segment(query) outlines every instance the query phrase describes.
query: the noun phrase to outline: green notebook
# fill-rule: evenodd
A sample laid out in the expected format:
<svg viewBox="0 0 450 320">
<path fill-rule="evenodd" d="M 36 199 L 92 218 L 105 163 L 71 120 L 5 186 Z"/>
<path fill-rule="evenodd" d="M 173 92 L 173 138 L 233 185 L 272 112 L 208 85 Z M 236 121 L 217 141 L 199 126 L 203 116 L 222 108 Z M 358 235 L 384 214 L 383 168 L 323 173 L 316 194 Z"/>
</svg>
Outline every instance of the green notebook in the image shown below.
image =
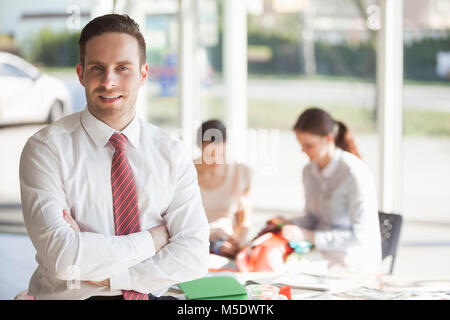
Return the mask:
<svg viewBox="0 0 450 320">
<path fill-rule="evenodd" d="M 207 277 L 198 279 L 191 281 L 178 284 L 180 288 L 185 294 L 188 299 L 207 300 L 247 300 L 246 288 L 233 277 L 227 276 L 218 276 L 216 277 Z"/>
</svg>

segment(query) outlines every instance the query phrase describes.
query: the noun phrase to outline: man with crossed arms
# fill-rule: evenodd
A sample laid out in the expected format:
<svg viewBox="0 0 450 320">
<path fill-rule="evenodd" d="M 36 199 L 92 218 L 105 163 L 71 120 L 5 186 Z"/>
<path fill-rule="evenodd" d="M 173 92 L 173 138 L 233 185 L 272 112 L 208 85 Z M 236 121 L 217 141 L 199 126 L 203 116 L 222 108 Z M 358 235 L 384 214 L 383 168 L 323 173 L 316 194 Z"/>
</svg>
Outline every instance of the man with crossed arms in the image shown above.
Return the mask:
<svg viewBox="0 0 450 320">
<path fill-rule="evenodd" d="M 70 115 L 39 131 L 28 140 L 22 152 L 20 163 L 20 179 L 23 215 L 28 233 L 37 252 L 38 267 L 30 281 L 28 293 L 38 299 L 105 299 L 148 300 L 160 295 L 173 284 L 203 277 L 207 271 L 209 244 L 209 229 L 198 186 L 196 171 L 189 154 L 180 141 L 175 139 L 157 127 L 137 117 L 135 104 L 139 88 L 146 82 L 149 70 L 145 55 L 145 42 L 137 24 L 129 16 L 112 14 L 95 18 L 83 28 L 79 42 L 80 63 L 76 67 L 79 80 L 85 89 L 87 106 L 83 111 Z M 70 280 L 79 280 L 79 286 Z"/>
</svg>

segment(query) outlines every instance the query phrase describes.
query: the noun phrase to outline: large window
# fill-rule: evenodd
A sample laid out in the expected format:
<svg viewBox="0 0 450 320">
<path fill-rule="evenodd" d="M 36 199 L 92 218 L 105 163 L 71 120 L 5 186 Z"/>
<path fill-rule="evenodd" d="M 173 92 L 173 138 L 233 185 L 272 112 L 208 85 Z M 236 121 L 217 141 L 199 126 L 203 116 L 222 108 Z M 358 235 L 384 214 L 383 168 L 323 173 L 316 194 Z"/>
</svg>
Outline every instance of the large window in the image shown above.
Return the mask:
<svg viewBox="0 0 450 320">
<path fill-rule="evenodd" d="M 248 124 L 250 128 L 267 128 L 279 130 L 279 150 L 274 151 L 278 156 L 278 169 L 268 174 L 256 173 L 255 194 L 256 206 L 274 211 L 283 210 L 299 212 L 303 207 L 304 203 L 301 179 L 302 168 L 308 161 L 307 157 L 302 153 L 291 129 L 301 112 L 311 106 L 318 106 L 327 110 L 337 120 L 343 121 L 353 131 L 363 159 L 375 175 L 378 173 L 378 142 L 376 130 L 376 42 L 375 37 L 377 25 L 372 23 L 371 8 L 377 1 L 330 1 L 313 0 L 309 1 L 263 1 L 263 6 L 256 7 L 248 13 Z"/>
<path fill-rule="evenodd" d="M 404 101 L 403 116 L 404 120 L 403 195 L 403 203 L 404 213 L 408 219 L 413 220 L 450 223 L 450 210 L 448 204 L 448 197 L 450 193 L 450 54 L 450 1 L 434 0 L 435 1 L 409 1 L 404 7 Z"/>
<path fill-rule="evenodd" d="M 147 59 L 150 69 L 150 74 L 147 89 L 147 97 L 148 117 L 149 121 L 159 126 L 170 128 L 179 128 L 178 73 L 177 65 L 178 51 L 178 20 L 177 11 L 170 11 L 146 14 L 146 24 L 145 34 L 147 46 Z"/>
</svg>

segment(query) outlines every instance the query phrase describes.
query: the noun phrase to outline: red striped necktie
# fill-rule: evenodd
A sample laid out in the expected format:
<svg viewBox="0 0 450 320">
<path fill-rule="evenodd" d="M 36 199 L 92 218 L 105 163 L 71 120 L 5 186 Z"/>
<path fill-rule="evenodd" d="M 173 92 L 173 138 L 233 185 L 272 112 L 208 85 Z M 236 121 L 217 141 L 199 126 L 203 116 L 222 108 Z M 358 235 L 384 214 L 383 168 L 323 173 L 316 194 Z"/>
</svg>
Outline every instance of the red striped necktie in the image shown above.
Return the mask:
<svg viewBox="0 0 450 320">
<path fill-rule="evenodd" d="M 111 179 L 115 227 L 115 234 L 119 236 L 141 231 L 137 195 L 133 172 L 125 152 L 127 138 L 122 134 L 118 133 L 114 133 L 109 140 L 111 144 L 116 148 L 112 159 L 111 174 Z M 127 300 L 148 300 L 148 295 L 131 290 L 122 290 L 124 299 Z"/>
</svg>

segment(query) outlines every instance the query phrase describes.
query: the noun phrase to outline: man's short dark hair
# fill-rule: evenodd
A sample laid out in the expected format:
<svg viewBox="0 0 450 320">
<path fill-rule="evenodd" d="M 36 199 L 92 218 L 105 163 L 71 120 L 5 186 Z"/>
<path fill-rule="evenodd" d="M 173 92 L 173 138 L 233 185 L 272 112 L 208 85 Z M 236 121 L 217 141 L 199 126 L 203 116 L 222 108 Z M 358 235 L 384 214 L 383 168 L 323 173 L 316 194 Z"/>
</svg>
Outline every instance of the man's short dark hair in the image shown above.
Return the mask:
<svg viewBox="0 0 450 320">
<path fill-rule="evenodd" d="M 111 32 L 125 33 L 135 37 L 138 42 L 139 47 L 140 63 L 142 66 L 146 60 L 146 46 L 144 37 L 140 31 L 139 26 L 134 20 L 127 15 L 113 14 L 109 14 L 97 17 L 90 21 L 82 30 L 79 41 L 79 56 L 80 62 L 84 67 L 85 47 L 88 40 L 93 37 L 98 36 L 104 33 Z"/>
</svg>

